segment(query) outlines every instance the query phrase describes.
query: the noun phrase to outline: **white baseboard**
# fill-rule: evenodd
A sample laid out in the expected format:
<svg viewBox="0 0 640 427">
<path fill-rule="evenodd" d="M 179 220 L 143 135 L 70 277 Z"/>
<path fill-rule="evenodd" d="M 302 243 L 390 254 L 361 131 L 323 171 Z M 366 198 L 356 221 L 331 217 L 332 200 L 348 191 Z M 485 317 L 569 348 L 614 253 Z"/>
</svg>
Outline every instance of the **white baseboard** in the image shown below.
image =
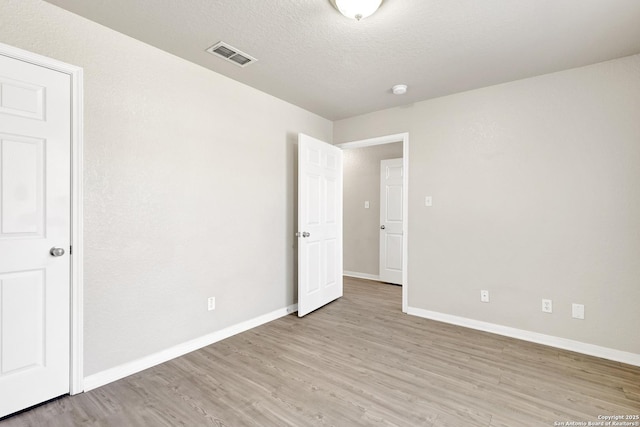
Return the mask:
<svg viewBox="0 0 640 427">
<path fill-rule="evenodd" d="M 380 276 L 366 273 L 355 272 L 351 271 L 343 271 L 343 275 L 346 276 L 356 278 L 371 280 L 380 281 Z"/>
<path fill-rule="evenodd" d="M 500 325 L 466 318 L 432 311 L 412 307 L 408 307 L 407 313 L 411 315 L 483 331 L 545 345 L 557 348 L 624 363 L 636 366 L 640 366 L 640 354 L 637 354 L 567 339 L 543 334 Z"/>
<path fill-rule="evenodd" d="M 189 341 L 147 356 L 86 377 L 84 379 L 84 392 L 89 391 L 115 381 L 165 362 L 222 340 L 248 330 L 277 319 L 297 311 L 297 303 L 240 323 Z"/>
</svg>

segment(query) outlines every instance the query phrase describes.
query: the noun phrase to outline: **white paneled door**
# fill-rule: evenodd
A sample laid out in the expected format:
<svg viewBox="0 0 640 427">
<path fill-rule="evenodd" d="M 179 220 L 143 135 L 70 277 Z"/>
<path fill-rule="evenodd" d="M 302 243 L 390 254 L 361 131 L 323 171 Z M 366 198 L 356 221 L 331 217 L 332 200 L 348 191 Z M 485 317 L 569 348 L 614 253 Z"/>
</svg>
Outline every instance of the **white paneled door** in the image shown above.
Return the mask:
<svg viewBox="0 0 640 427">
<path fill-rule="evenodd" d="M 0 55 L 0 417 L 69 392 L 70 316 L 69 303 L 70 273 L 70 163 L 71 101 L 70 75 Z"/>
<path fill-rule="evenodd" d="M 380 249 L 379 272 L 380 280 L 387 283 L 402 284 L 403 246 L 403 159 L 381 160 L 380 195 Z"/>
<path fill-rule="evenodd" d="M 336 147 L 303 134 L 299 134 L 298 183 L 298 316 L 301 317 L 340 297 L 343 295 L 342 232 L 342 151 Z"/>
</svg>

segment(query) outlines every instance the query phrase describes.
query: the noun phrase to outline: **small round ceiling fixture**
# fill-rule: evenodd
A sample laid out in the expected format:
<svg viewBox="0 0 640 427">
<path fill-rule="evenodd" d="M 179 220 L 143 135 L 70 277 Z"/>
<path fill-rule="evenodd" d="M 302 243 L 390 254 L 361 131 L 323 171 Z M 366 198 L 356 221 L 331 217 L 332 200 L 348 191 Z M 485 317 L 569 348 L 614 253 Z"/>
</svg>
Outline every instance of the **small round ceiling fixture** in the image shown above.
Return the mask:
<svg viewBox="0 0 640 427">
<path fill-rule="evenodd" d="M 392 90 L 393 94 L 398 95 L 402 95 L 406 93 L 408 88 L 408 86 L 404 84 L 393 85 Z"/>
<path fill-rule="evenodd" d="M 383 0 L 330 0 L 336 9 L 346 17 L 359 21 L 375 13 L 383 2 Z"/>
</svg>

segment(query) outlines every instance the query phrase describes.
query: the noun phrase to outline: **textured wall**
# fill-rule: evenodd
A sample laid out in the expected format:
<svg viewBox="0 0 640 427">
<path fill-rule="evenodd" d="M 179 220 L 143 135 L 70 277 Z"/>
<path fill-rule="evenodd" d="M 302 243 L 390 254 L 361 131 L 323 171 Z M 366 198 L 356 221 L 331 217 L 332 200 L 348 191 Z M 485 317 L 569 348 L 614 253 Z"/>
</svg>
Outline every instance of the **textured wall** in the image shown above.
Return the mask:
<svg viewBox="0 0 640 427">
<path fill-rule="evenodd" d="M 640 354 L 640 309 L 640 166 L 640 55 L 444 97 L 333 123 L 335 143 L 406 131 L 410 132 L 409 167 L 409 306 L 518 328 Z M 585 304 L 586 320 L 572 320 L 570 310 L 572 302 Z M 552 298 L 555 312 L 547 315 L 541 312 L 541 298 Z M 479 289 L 491 290 L 491 302 L 485 305 L 479 301 Z M 425 195 L 433 195 L 434 207 L 424 207 Z"/>
<path fill-rule="evenodd" d="M 343 215 L 344 233 L 344 270 L 352 272 L 379 275 L 380 195 L 380 161 L 385 159 L 402 158 L 403 152 L 402 142 L 376 146 L 344 150 L 344 211 Z M 370 209 L 364 208 L 364 201 L 370 201 Z"/>
<path fill-rule="evenodd" d="M 85 374 L 90 375 L 294 303 L 294 145 L 299 131 L 326 140 L 331 140 L 331 122 L 265 94 L 38 0 L 0 0 L 0 41 L 85 68 Z M 216 296 L 216 311 L 207 312 L 206 298 Z"/>
</svg>

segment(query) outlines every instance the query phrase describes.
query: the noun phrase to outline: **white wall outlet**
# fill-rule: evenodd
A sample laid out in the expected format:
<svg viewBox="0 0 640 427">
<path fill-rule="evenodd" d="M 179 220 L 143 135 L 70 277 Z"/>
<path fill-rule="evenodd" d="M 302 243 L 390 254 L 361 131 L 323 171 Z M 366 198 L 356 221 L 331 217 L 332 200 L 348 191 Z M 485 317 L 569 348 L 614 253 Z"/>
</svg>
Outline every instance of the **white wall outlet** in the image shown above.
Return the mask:
<svg viewBox="0 0 640 427">
<path fill-rule="evenodd" d="M 481 302 L 489 303 L 489 291 L 487 290 L 481 290 L 480 292 Z"/>
<path fill-rule="evenodd" d="M 548 313 L 552 313 L 552 300 L 548 299 L 542 299 L 542 312 Z"/>
<path fill-rule="evenodd" d="M 426 207 L 430 207 L 434 205 L 433 204 L 432 196 L 425 196 L 425 205 Z"/>
<path fill-rule="evenodd" d="M 215 297 L 209 297 L 208 300 L 208 310 L 211 311 L 215 309 Z"/>
<path fill-rule="evenodd" d="M 364 203 L 364 207 L 365 209 L 369 209 L 370 207 L 370 203 L 369 201 L 365 201 Z"/>
<path fill-rule="evenodd" d="M 585 317 L 585 308 L 583 304 L 579 304 L 573 303 L 572 306 L 572 317 L 576 319 L 584 319 Z"/>
</svg>

